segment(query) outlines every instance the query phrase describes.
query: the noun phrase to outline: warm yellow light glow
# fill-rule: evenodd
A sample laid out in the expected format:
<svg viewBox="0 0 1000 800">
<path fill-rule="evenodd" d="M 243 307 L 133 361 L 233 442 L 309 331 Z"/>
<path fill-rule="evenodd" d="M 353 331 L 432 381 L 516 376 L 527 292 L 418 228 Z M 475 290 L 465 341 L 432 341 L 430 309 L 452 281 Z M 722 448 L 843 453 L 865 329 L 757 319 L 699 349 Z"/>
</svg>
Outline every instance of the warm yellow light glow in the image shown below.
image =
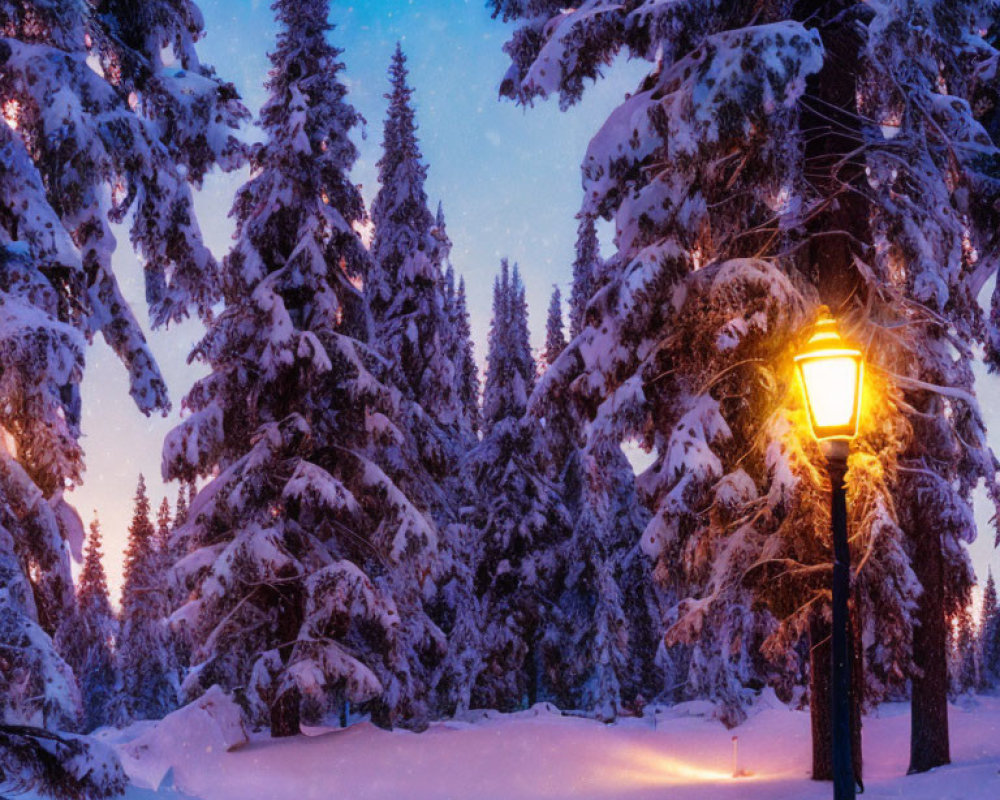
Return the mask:
<svg viewBox="0 0 1000 800">
<path fill-rule="evenodd" d="M 617 784 L 628 783 L 635 785 L 650 786 L 707 782 L 726 782 L 733 779 L 732 774 L 722 769 L 714 769 L 664 755 L 647 754 L 645 757 L 637 756 L 635 764 L 624 768 L 618 773 Z"/>
<path fill-rule="evenodd" d="M 808 395 L 813 417 L 818 427 L 825 428 L 849 425 L 856 409 L 855 397 L 858 369 L 857 363 L 853 358 L 840 356 L 804 361 L 801 365 L 803 379 L 807 386 Z"/>
<path fill-rule="evenodd" d="M 812 337 L 805 348 L 795 359 L 799 372 L 814 434 L 819 439 L 849 439 L 856 436 L 861 399 L 863 364 L 861 352 L 845 345 L 837 331 L 836 324 L 824 307 Z"/>
</svg>

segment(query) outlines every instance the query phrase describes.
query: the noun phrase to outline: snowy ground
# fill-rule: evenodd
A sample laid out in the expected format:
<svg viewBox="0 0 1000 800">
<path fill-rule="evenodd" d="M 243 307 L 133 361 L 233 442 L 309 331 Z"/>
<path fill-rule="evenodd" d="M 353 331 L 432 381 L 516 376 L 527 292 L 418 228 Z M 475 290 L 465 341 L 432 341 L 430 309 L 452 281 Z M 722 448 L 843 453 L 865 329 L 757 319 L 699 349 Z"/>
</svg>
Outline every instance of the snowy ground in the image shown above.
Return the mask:
<svg viewBox="0 0 1000 800">
<path fill-rule="evenodd" d="M 143 723 L 124 732 L 106 731 L 101 737 L 117 747 L 133 782 L 127 799 L 206 800 L 439 800 L 447 799 L 506 800 L 536 799 L 627 800 L 806 800 L 831 797 L 831 785 L 809 781 L 809 717 L 773 702 L 764 702 L 744 725 L 732 731 L 704 716 L 705 704 L 689 704 L 607 726 L 591 720 L 566 717 L 542 707 L 511 715 L 485 714 L 476 721 L 438 723 L 422 734 L 382 731 L 367 723 L 279 741 L 257 737 L 233 752 L 226 752 L 226 735 L 208 725 L 171 718 L 160 724 Z M 923 775 L 906 777 L 909 719 L 906 705 L 886 705 L 864 722 L 866 797 L 934 800 L 1000 797 L 1000 698 L 979 698 L 965 708 L 951 708 L 953 765 Z M 739 766 L 752 776 L 732 779 L 732 734 L 739 735 Z"/>
</svg>

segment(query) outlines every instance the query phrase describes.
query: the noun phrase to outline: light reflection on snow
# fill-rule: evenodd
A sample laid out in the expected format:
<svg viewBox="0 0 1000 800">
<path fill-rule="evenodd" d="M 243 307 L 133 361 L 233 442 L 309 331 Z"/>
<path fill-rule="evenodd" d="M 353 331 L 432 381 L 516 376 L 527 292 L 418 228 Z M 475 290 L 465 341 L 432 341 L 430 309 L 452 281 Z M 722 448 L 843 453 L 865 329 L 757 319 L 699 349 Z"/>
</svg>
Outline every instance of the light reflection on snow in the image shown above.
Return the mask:
<svg viewBox="0 0 1000 800">
<path fill-rule="evenodd" d="M 587 785 L 604 790 L 610 790 L 617 787 L 621 790 L 648 788 L 659 786 L 690 784 L 705 782 L 725 782 L 753 780 L 755 775 L 734 778 L 731 772 L 712 765 L 673 757 L 660 750 L 648 747 L 633 747 L 626 751 L 622 751 L 620 759 L 598 767 L 600 774 L 594 781 L 588 780 Z"/>
</svg>

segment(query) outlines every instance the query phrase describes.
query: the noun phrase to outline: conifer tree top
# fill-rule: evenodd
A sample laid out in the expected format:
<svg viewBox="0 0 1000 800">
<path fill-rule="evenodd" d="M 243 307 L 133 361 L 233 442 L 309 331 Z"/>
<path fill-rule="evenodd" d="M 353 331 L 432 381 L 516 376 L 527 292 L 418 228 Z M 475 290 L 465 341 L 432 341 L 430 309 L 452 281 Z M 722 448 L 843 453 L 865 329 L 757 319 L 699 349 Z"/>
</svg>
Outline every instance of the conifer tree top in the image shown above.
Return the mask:
<svg viewBox="0 0 1000 800">
<path fill-rule="evenodd" d="M 544 357 L 546 364 L 551 365 L 562 352 L 567 344 L 563 329 L 561 294 L 559 288 L 555 286 L 550 300 L 546 328 L 546 339 Z"/>
<path fill-rule="evenodd" d="M 489 334 L 487 359 L 488 365 L 484 388 L 483 415 L 487 428 L 504 419 L 522 417 L 526 410 L 528 398 L 534 387 L 536 369 L 530 346 L 525 289 L 516 263 L 511 271 L 506 257 L 501 262 L 501 273 L 494 283 L 493 304 L 493 317 Z"/>
<path fill-rule="evenodd" d="M 447 246 L 434 235 L 435 219 L 428 207 L 425 188 L 426 170 L 419 147 L 415 114 L 412 102 L 413 90 L 407 82 L 406 58 L 398 42 L 389 68 L 390 90 L 385 96 L 389 104 L 384 126 L 382 156 L 378 162 L 380 188 L 372 204 L 371 216 L 375 229 L 371 252 L 376 265 L 368 289 L 377 328 L 388 312 L 390 303 L 403 284 L 417 280 L 433 283 L 439 277 L 436 272 Z M 443 231 L 443 215 L 439 209 L 439 220 Z"/>
<path fill-rule="evenodd" d="M 133 528 L 137 522 L 148 521 L 151 506 L 148 497 L 144 475 L 140 473 L 138 478 L 136 491 L 134 497 L 135 507 L 132 526 Z"/>
<path fill-rule="evenodd" d="M 142 604 L 142 598 L 137 595 L 135 590 L 145 585 L 149 577 L 148 573 L 151 565 L 155 531 L 150 515 L 151 509 L 145 483 L 144 476 L 140 474 L 134 499 L 133 515 L 129 528 L 129 537 L 125 553 L 122 592 L 122 607 L 127 612 L 131 603 Z"/>
<path fill-rule="evenodd" d="M 270 95 L 260 112 L 260 124 L 268 138 L 250 152 L 255 176 L 238 191 L 232 213 L 237 222 L 237 246 L 224 263 L 227 299 L 242 296 L 268 274 L 281 271 L 286 275 L 275 283 L 331 283 L 334 291 L 325 290 L 311 293 L 319 306 L 302 327 L 326 328 L 343 313 L 344 296 L 354 294 L 347 282 L 367 272 L 366 259 L 352 226 L 364 218 L 364 207 L 356 186 L 346 176 L 358 153 L 348 134 L 362 119 L 346 99 L 346 88 L 339 76 L 344 67 L 340 59 L 341 51 L 326 39 L 333 26 L 328 20 L 329 0 L 279 1 L 272 5 L 281 24 L 275 49 L 269 55 L 272 66 L 266 85 Z"/>
<path fill-rule="evenodd" d="M 570 302 L 570 337 L 574 338 L 579 335 L 583 328 L 586 307 L 594 290 L 596 273 L 600 263 L 599 245 L 593 216 L 582 215 L 579 224 L 576 245 L 576 255 L 573 265 L 573 281 Z"/>
<path fill-rule="evenodd" d="M 90 525 L 90 532 L 87 539 L 83 567 L 81 571 L 77 596 L 81 607 L 104 611 L 110 616 L 111 609 L 105 569 L 103 565 L 102 538 L 100 523 L 96 515 Z"/>
<path fill-rule="evenodd" d="M 988 568 L 988 575 L 984 590 L 983 599 L 983 614 L 984 618 L 996 610 L 997 606 L 998 600 L 995 582 L 991 568 Z"/>
<path fill-rule="evenodd" d="M 398 41 L 392 57 L 389 72 L 391 90 L 383 96 L 389 101 L 383 136 L 383 156 L 379 162 L 379 181 L 384 186 L 392 180 L 392 174 L 405 163 L 414 171 L 414 177 L 422 181 L 426 174 L 426 170 L 421 163 L 421 154 L 416 133 L 417 125 L 412 104 L 413 89 L 407 84 L 408 72 L 406 58 Z"/>
</svg>

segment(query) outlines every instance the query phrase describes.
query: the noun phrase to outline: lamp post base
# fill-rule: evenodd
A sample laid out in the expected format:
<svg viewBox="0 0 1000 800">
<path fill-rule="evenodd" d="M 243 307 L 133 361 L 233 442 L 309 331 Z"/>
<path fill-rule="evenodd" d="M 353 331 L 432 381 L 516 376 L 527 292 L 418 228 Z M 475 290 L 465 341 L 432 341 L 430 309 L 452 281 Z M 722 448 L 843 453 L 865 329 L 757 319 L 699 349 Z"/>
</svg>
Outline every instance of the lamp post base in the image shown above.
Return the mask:
<svg viewBox="0 0 1000 800">
<path fill-rule="evenodd" d="M 834 559 L 832 585 L 832 704 L 832 766 L 835 800 L 855 800 L 856 788 L 853 765 L 851 719 L 852 708 L 851 693 L 851 665 L 849 631 L 850 556 L 847 534 L 847 517 L 845 480 L 849 442 L 841 440 L 829 440 L 821 443 L 825 455 L 832 488 L 831 516 Z"/>
</svg>

